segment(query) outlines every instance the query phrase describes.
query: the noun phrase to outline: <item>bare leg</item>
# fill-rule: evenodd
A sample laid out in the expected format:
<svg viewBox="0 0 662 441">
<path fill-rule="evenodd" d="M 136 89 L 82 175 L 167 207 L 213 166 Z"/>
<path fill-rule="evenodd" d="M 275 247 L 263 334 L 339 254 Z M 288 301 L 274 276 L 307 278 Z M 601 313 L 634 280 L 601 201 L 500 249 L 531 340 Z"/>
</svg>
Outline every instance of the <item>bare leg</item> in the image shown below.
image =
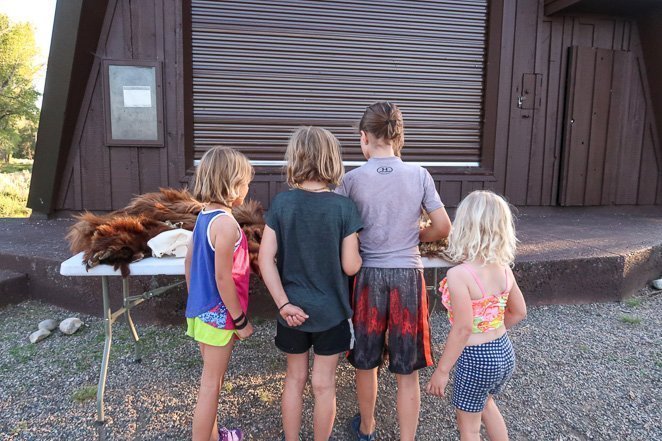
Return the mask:
<svg viewBox="0 0 662 441">
<path fill-rule="evenodd" d="M 418 372 L 416 371 L 408 375 L 396 375 L 398 387 L 397 392 L 397 406 L 398 418 L 400 429 L 400 441 L 412 441 L 415 439 L 419 416 L 420 408 L 420 389 Z"/>
<path fill-rule="evenodd" d="M 490 441 L 508 441 L 508 431 L 504 419 L 491 395 L 489 396 L 485 407 L 482 413 L 482 421 L 485 426 Z"/>
<path fill-rule="evenodd" d="M 218 402 L 221 384 L 229 363 L 233 346 L 232 339 L 227 345 L 222 347 L 200 344 L 201 351 L 203 359 L 203 368 L 197 402 L 194 413 L 193 422 L 193 441 L 216 441 L 218 438 L 217 422 Z"/>
<path fill-rule="evenodd" d="M 336 387 L 335 380 L 339 354 L 329 356 L 315 355 L 314 359 L 312 377 L 311 381 L 313 390 L 315 403 L 314 408 L 314 441 L 328 441 L 332 431 L 336 413 Z"/>
<path fill-rule="evenodd" d="M 309 356 L 308 352 L 301 354 L 287 354 L 287 370 L 281 405 L 283 428 L 285 435 L 287 441 L 298 441 L 301 427 L 303 402 L 303 391 L 308 378 Z"/>
<path fill-rule="evenodd" d="M 356 369 L 355 374 L 358 402 L 361 419 L 360 431 L 364 434 L 369 434 L 375 431 L 375 408 L 376 404 L 378 383 L 377 378 L 377 368 L 368 370 Z"/>
<path fill-rule="evenodd" d="M 480 441 L 481 413 L 479 412 L 467 412 L 456 409 L 456 414 L 461 441 Z"/>
</svg>

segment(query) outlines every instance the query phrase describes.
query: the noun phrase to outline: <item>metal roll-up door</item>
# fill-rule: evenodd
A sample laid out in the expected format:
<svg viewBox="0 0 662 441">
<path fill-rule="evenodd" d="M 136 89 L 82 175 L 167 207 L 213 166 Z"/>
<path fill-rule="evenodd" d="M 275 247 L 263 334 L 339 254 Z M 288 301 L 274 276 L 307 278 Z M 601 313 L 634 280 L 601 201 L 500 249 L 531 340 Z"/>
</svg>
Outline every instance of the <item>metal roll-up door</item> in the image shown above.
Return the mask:
<svg viewBox="0 0 662 441">
<path fill-rule="evenodd" d="M 487 16 L 487 0 L 395 1 L 216 1 L 192 0 L 192 44 L 195 159 L 199 158 L 210 146 L 220 144 L 237 147 L 254 160 L 273 161 L 282 159 L 289 133 L 298 125 L 319 125 L 332 131 L 342 142 L 345 160 L 362 160 L 355 128 L 366 106 L 378 100 L 389 100 L 399 104 L 404 116 L 406 140 L 402 158 L 434 165 L 478 165 L 480 151 Z"/>
</svg>

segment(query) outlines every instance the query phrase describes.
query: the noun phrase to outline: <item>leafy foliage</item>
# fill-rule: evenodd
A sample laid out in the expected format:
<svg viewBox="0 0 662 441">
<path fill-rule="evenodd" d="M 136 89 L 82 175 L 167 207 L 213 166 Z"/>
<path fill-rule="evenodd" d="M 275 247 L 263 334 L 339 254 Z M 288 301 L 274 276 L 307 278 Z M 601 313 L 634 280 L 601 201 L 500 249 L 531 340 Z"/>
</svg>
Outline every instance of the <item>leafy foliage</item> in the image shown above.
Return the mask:
<svg viewBox="0 0 662 441">
<path fill-rule="evenodd" d="M 34 31 L 28 23 L 19 23 L 13 24 L 6 15 L 0 13 L 0 158 L 7 162 L 14 155 L 31 158 L 34 147 L 34 143 L 39 115 L 37 104 L 39 93 L 34 87 L 33 81 L 40 67 L 35 62 L 38 52 L 35 42 Z"/>
</svg>

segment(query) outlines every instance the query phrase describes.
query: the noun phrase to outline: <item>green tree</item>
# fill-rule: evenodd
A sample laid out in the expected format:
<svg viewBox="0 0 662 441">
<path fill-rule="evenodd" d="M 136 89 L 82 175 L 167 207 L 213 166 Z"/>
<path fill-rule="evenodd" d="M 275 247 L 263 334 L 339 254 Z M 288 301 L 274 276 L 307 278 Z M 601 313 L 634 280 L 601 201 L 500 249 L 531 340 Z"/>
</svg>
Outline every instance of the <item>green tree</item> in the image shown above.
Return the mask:
<svg viewBox="0 0 662 441">
<path fill-rule="evenodd" d="M 6 15 L 0 13 L 0 157 L 6 162 L 20 149 L 25 148 L 27 140 L 34 139 L 34 131 L 38 122 L 39 110 L 36 103 L 40 93 L 33 87 L 33 81 L 40 67 L 36 62 L 38 51 L 35 41 L 34 31 L 28 23 L 11 23 Z"/>
</svg>

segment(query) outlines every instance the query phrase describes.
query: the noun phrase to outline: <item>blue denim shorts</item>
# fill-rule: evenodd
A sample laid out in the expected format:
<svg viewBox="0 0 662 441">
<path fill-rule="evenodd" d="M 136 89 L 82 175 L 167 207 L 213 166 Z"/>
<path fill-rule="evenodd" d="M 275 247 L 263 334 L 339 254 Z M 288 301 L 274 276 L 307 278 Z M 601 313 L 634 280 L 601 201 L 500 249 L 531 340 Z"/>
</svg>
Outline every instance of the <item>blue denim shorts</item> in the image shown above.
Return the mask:
<svg viewBox="0 0 662 441">
<path fill-rule="evenodd" d="M 458 409 L 468 412 L 482 412 L 486 403 L 488 395 L 496 395 L 500 393 L 512 375 L 515 368 L 515 360 L 513 348 L 507 334 L 495 340 L 478 345 L 465 347 L 456 364 L 454 376 L 454 386 L 452 400 L 453 405 Z"/>
</svg>

